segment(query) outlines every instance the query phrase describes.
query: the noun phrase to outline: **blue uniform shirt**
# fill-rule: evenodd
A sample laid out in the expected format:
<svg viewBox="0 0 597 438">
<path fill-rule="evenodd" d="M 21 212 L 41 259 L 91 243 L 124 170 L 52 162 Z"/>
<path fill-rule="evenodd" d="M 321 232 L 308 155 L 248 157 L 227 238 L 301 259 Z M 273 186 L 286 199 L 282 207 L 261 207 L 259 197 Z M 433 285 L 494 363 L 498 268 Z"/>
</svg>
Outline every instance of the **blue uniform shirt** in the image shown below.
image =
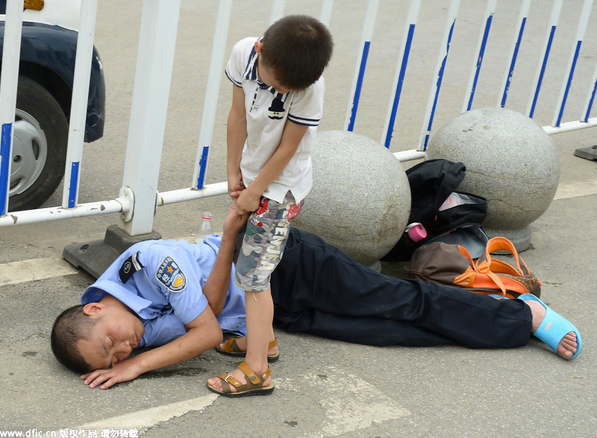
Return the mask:
<svg viewBox="0 0 597 438">
<path fill-rule="evenodd" d="M 186 333 L 184 325 L 190 323 L 206 309 L 208 302 L 202 290 L 212 269 L 221 240 L 221 236 L 211 235 L 206 238 L 203 244 L 191 244 L 185 241 L 164 240 L 143 241 L 132 246 L 121 255 L 96 281 L 84 291 L 81 300 L 83 304 L 99 301 L 108 293 L 118 299 L 139 316 L 145 327 L 145 334 L 138 346 L 157 346 L 166 344 Z M 233 284 L 234 265 L 223 312 L 216 317 L 223 331 L 242 335 L 246 334 L 244 291 Z"/>
</svg>

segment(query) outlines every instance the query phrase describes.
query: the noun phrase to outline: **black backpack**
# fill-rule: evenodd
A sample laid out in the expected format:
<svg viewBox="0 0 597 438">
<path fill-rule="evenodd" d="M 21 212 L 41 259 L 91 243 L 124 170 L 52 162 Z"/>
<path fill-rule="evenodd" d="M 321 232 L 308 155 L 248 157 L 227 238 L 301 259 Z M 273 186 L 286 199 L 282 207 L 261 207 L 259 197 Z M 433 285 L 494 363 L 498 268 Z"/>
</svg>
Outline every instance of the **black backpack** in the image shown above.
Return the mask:
<svg viewBox="0 0 597 438">
<path fill-rule="evenodd" d="M 488 205 L 486 198 L 463 192 L 457 192 L 456 189 L 465 177 L 466 168 L 463 163 L 457 163 L 443 159 L 425 160 L 406 171 L 411 191 L 411 209 L 408 224 L 421 223 L 427 232 L 426 238 L 414 243 L 407 233 L 402 236 L 395 246 L 382 260 L 387 262 L 408 261 L 417 247 L 450 233 L 456 233 L 452 236 L 453 240 L 480 239 L 486 241 L 486 237 L 480 228 L 487 214 Z"/>
</svg>

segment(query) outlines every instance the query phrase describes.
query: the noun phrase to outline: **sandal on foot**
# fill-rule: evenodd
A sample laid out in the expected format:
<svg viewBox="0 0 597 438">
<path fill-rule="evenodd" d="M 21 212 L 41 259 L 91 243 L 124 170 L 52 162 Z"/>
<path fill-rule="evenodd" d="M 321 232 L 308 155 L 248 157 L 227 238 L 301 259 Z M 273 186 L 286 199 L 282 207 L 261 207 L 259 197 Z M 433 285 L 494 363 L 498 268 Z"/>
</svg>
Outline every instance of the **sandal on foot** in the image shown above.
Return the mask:
<svg viewBox="0 0 597 438">
<path fill-rule="evenodd" d="M 532 334 L 549 346 L 553 351 L 557 353 L 557 348 L 560 342 L 566 334 L 573 332 L 576 334 L 577 350 L 568 360 L 576 358 L 580 352 L 582 347 L 582 341 L 581 336 L 577 328 L 566 319 L 554 311 L 533 294 L 522 294 L 517 298 L 524 301 L 531 300 L 539 302 L 546 310 L 546 315 L 539 328 Z"/>
<path fill-rule="evenodd" d="M 246 351 L 239 348 L 237 342 L 240 337 L 234 337 L 229 339 L 224 343 L 224 347 L 216 346 L 216 351 L 222 354 L 230 356 L 239 357 L 243 357 L 246 355 Z M 272 363 L 278 360 L 280 355 L 279 351 L 274 354 L 268 354 L 268 362 Z M 268 350 L 278 345 L 278 341 L 276 337 L 274 340 L 268 343 Z"/>
<path fill-rule="evenodd" d="M 207 386 L 209 390 L 221 395 L 231 397 L 237 397 L 251 395 L 265 395 L 271 393 L 274 389 L 274 385 L 272 381 L 268 386 L 264 386 L 264 383 L 271 374 L 269 366 L 266 372 L 265 372 L 258 376 L 244 361 L 239 365 L 239 369 L 245 374 L 248 382 L 244 384 L 235 378 L 229 373 L 223 373 L 217 377 L 222 380 L 222 391 L 212 386 L 208 382 Z M 236 392 L 230 391 L 233 386 L 236 390 Z M 227 387 L 223 384 L 228 383 Z"/>
</svg>

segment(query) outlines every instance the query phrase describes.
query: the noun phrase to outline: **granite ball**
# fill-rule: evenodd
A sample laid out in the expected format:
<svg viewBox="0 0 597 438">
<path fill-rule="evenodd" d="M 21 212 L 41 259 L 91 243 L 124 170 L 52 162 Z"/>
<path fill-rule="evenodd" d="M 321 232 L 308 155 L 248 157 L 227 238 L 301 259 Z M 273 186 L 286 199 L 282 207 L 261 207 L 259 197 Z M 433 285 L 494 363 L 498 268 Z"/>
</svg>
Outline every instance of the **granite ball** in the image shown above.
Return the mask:
<svg viewBox="0 0 597 438">
<path fill-rule="evenodd" d="M 488 215 L 482 226 L 490 237 L 503 236 L 512 240 L 519 252 L 528 248 L 532 233 L 529 225 L 543 214 L 552 202 L 559 183 L 560 163 L 556 147 L 550 136 L 535 122 L 524 114 L 500 107 L 491 107 L 468 111 L 455 118 L 438 130 L 429 143 L 426 155 L 428 159 L 441 158 L 463 163 L 466 167 L 466 175 L 458 190 L 485 197 L 488 202 Z"/>
<path fill-rule="evenodd" d="M 401 163 L 389 150 L 379 143 L 365 136 L 347 131 L 324 131 L 317 134 L 312 153 L 313 171 L 313 189 L 306 199 L 301 212 L 291 225 L 317 235 L 346 253 L 357 262 L 370 266 L 376 263 L 393 248 L 405 230 L 410 212 L 411 199 L 409 183 Z"/>
</svg>

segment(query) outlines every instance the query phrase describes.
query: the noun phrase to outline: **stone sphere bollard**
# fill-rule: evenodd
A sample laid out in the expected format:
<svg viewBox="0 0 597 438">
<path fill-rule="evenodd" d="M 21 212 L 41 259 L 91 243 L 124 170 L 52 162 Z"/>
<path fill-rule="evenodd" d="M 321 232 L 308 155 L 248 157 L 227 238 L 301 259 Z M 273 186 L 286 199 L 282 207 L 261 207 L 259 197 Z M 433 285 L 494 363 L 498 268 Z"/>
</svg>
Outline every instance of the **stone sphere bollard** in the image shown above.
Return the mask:
<svg viewBox="0 0 597 438">
<path fill-rule="evenodd" d="M 559 181 L 560 164 L 555 144 L 547 133 L 533 120 L 521 113 L 498 107 L 492 107 L 473 110 L 462 114 L 446 124 L 435 134 L 428 145 L 427 159 L 441 158 L 464 163 L 467 169 L 466 177 L 457 190 L 485 197 L 488 201 L 488 215 L 482 227 L 490 237 L 501 236 L 509 238 L 520 252 L 526 250 L 530 243 L 532 231 L 529 225 L 546 211 L 554 197 Z"/>
<path fill-rule="evenodd" d="M 367 266 L 378 264 L 379 260 L 391 250 L 404 232 L 410 213 L 411 196 L 409 183 L 401 163 L 389 150 L 379 143 L 365 136 L 346 131 L 324 131 L 317 134 L 312 154 L 313 168 L 313 189 L 306 199 L 302 211 L 292 223 L 295 227 L 315 234 L 345 252 L 355 260 Z"/>
</svg>

